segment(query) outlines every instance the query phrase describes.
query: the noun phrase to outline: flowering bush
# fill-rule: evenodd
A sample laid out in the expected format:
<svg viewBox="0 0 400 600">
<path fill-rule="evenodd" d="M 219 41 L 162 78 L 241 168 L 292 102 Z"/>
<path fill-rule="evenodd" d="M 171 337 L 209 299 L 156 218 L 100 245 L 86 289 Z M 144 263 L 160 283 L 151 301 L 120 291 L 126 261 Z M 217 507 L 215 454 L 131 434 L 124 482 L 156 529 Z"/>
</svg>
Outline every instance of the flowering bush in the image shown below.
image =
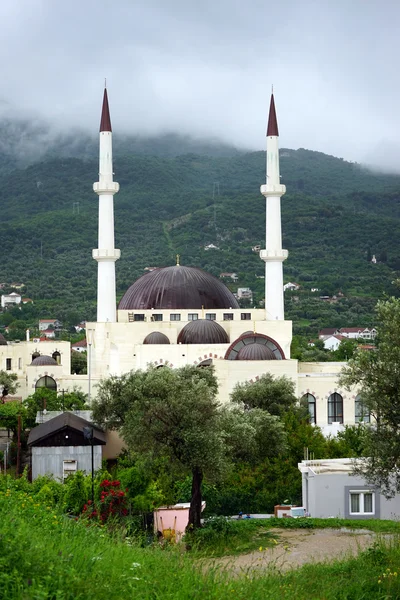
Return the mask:
<svg viewBox="0 0 400 600">
<path fill-rule="evenodd" d="M 86 503 L 83 508 L 82 514 L 91 519 L 95 519 L 103 523 L 107 522 L 110 518 L 119 518 L 126 517 L 128 514 L 126 491 L 121 489 L 120 481 L 118 480 L 111 481 L 105 478 L 100 484 L 100 500 L 97 506 L 93 504 L 91 500 Z"/>
</svg>

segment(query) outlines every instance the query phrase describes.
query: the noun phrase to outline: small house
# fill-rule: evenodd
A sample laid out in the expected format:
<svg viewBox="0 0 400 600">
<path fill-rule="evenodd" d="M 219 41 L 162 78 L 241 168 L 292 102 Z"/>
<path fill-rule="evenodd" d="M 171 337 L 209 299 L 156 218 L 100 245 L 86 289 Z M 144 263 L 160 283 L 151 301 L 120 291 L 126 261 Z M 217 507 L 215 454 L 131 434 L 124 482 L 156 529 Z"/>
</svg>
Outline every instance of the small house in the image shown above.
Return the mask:
<svg viewBox="0 0 400 600">
<path fill-rule="evenodd" d="M 381 494 L 379 489 L 373 485 L 368 484 L 363 477 L 353 474 L 353 465 L 354 459 L 346 458 L 339 459 L 313 460 L 304 460 L 297 465 L 302 475 L 302 504 L 308 514 L 315 518 L 325 518 L 338 517 L 348 519 L 398 519 L 400 515 L 400 494 L 389 500 Z"/>
<path fill-rule="evenodd" d="M 93 449 L 93 464 L 94 470 L 100 469 L 102 462 L 102 448 L 106 443 L 106 434 L 98 427 L 94 425 L 89 421 L 71 412 L 65 412 L 44 422 L 31 430 L 28 440 L 28 444 L 32 452 L 32 480 L 42 475 L 53 475 L 56 479 L 63 480 L 69 475 L 79 470 L 91 474 L 92 464 L 92 447 Z M 92 439 L 87 439 L 87 427 L 92 431 Z"/>
</svg>

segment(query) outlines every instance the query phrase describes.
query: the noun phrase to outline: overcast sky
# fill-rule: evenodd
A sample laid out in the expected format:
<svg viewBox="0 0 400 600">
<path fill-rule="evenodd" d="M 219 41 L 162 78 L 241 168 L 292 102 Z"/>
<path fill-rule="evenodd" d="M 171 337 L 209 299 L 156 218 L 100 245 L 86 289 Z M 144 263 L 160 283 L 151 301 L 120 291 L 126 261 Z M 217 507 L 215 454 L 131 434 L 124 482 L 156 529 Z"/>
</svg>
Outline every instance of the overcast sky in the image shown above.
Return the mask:
<svg viewBox="0 0 400 600">
<path fill-rule="evenodd" d="M 0 108 L 14 114 L 40 114 L 63 128 L 73 123 L 97 132 L 104 76 L 107 80 L 114 133 L 125 131 L 147 134 L 172 131 L 202 136 L 214 136 L 237 145 L 257 149 L 263 148 L 271 83 L 274 88 L 282 146 L 294 148 L 303 147 L 362 162 L 400 164 L 400 80 L 398 75 L 400 0 L 196 0 L 0 0 L 0 19 L 2 34 Z"/>
</svg>

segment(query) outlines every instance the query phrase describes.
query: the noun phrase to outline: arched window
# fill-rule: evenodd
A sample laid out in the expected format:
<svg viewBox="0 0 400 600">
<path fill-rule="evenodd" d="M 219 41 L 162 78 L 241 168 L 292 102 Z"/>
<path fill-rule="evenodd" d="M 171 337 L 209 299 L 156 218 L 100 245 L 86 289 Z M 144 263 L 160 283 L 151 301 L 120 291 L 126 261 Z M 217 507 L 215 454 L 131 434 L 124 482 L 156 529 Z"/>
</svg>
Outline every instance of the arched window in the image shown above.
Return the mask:
<svg viewBox="0 0 400 600">
<path fill-rule="evenodd" d="M 212 365 L 213 363 L 212 359 L 210 358 L 211 359 L 206 359 L 201 362 L 196 366 L 198 367 L 207 367 Z"/>
<path fill-rule="evenodd" d="M 310 423 L 315 424 L 316 424 L 316 400 L 315 398 L 312 394 L 308 393 L 302 397 L 302 401 L 307 404 L 309 412 L 310 418 Z"/>
<path fill-rule="evenodd" d="M 56 360 L 57 364 L 61 365 L 61 355 L 57 350 L 52 354 L 52 358 Z"/>
<path fill-rule="evenodd" d="M 44 387 L 51 390 L 57 391 L 57 385 L 55 380 L 51 377 L 46 375 L 46 376 L 42 377 L 36 382 L 35 389 L 36 391 L 39 387 L 40 388 Z"/>
<path fill-rule="evenodd" d="M 328 401 L 328 424 L 331 424 L 335 422 L 343 423 L 343 398 L 340 394 L 335 392 L 329 396 Z"/>
<path fill-rule="evenodd" d="M 370 423 L 370 414 L 368 409 L 363 403 L 360 395 L 357 395 L 355 399 L 355 422 L 358 423 Z"/>
<path fill-rule="evenodd" d="M 32 355 L 32 362 L 36 357 L 37 359 L 40 355 L 41 354 L 37 351 L 35 351 Z"/>
</svg>

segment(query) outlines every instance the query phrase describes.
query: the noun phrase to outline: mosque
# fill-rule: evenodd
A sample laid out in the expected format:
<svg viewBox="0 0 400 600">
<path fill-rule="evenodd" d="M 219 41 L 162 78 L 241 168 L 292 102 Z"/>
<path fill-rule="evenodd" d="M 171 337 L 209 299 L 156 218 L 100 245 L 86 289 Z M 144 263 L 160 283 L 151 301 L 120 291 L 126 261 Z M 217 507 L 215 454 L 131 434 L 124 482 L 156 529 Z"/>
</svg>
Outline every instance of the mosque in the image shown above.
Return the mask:
<svg viewBox="0 0 400 600">
<path fill-rule="evenodd" d="M 114 196 L 119 190 L 119 184 L 113 180 L 112 132 L 107 90 L 104 89 L 100 129 L 99 181 L 92 186 L 99 199 L 98 248 L 93 250 L 93 258 L 98 262 L 97 320 L 86 324 L 88 351 L 88 375 L 70 375 L 70 343 L 53 341 L 37 344 L 31 342 L 0 344 L 0 356 L 3 365 L 11 357 L 21 384 L 20 393 L 24 398 L 42 385 L 60 390 L 80 386 L 93 399 L 99 380 L 110 375 L 120 375 L 134 369 L 146 369 L 150 364 L 160 368 L 174 368 L 186 365 L 206 366 L 213 365 L 219 384 L 219 400 L 225 403 L 238 382 L 254 382 L 266 372 L 278 377 L 284 375 L 293 380 L 298 398 L 305 397 L 308 403 L 311 420 L 327 433 L 334 432 L 343 425 L 370 419 L 361 413 L 361 404 L 355 390 L 349 392 L 338 387 L 338 377 L 344 362 L 304 363 L 291 359 L 292 322 L 284 318 L 283 265 L 289 254 L 282 247 L 281 216 L 281 198 L 287 190 L 280 180 L 279 155 L 279 134 L 274 98 L 271 94 L 267 134 L 266 183 L 260 186 L 266 202 L 266 247 L 260 251 L 260 258 L 265 264 L 265 308 L 242 309 L 231 292 L 220 280 L 198 268 L 180 265 L 178 256 L 175 265 L 158 268 L 142 276 L 129 287 L 116 307 L 115 264 L 121 255 L 114 242 Z"/>
</svg>

